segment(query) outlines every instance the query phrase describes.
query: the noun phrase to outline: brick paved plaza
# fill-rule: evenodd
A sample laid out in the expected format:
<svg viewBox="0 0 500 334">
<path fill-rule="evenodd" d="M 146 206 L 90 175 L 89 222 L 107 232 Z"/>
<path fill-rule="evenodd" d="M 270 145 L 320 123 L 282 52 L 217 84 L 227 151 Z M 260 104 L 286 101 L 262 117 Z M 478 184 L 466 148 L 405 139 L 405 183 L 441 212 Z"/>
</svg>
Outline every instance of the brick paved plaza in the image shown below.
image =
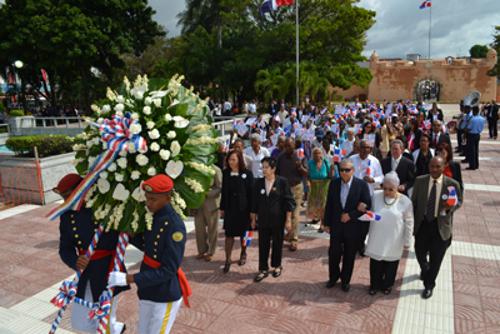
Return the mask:
<svg viewBox="0 0 500 334">
<path fill-rule="evenodd" d="M 229 274 L 223 274 L 221 268 L 224 262 L 222 229 L 219 235 L 219 248 L 212 262 L 197 260 L 194 233 L 189 234 L 183 267 L 193 288 L 192 309 L 181 308 L 172 333 L 417 333 L 500 333 L 500 171 L 500 142 L 482 140 L 480 147 L 480 171 L 463 171 L 465 187 L 465 203 L 455 216 L 453 242 L 443 262 L 433 298 L 422 301 L 420 294 L 423 287 L 418 278 L 419 269 L 412 249 L 406 254 L 400 265 L 395 288 L 389 296 L 379 294 L 370 297 L 367 292 L 369 281 L 368 258 L 357 258 L 350 292 L 344 293 L 337 287 L 326 290 L 328 241 L 326 235 L 317 233 L 312 226 L 304 227 L 298 252 L 284 251 L 284 270 L 282 276 L 276 279 L 270 276 L 261 283 L 252 283 L 257 269 L 257 248 L 254 240 L 249 252 L 247 265 L 239 267 L 235 261 Z M 58 255 L 58 223 L 48 221 L 44 216 L 54 205 L 44 207 L 24 206 L 0 212 L 0 333 L 47 333 L 57 310 L 48 302 L 55 294 L 60 281 L 73 273 L 63 265 Z M 119 297 L 118 319 L 127 323 L 128 333 L 136 333 L 137 311 L 137 297 L 133 289 Z M 141 253 L 131 247 L 126 258 L 131 271 L 137 271 Z M 59 333 L 71 333 L 67 311 Z M 239 251 L 235 251 L 232 259 L 237 260 Z M 192 222 L 187 222 L 188 230 L 192 231 Z"/>
</svg>

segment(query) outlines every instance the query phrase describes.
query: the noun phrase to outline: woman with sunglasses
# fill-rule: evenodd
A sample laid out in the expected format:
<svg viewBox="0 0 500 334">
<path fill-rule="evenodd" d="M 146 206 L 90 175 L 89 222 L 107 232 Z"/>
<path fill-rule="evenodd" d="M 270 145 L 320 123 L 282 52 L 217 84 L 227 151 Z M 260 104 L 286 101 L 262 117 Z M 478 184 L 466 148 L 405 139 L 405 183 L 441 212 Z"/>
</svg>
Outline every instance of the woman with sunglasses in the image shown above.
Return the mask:
<svg viewBox="0 0 500 334">
<path fill-rule="evenodd" d="M 399 178 L 395 172 L 390 172 L 384 176 L 383 186 L 383 190 L 375 192 L 372 201 L 372 210 L 380 216 L 380 220 L 371 220 L 368 236 L 368 241 L 365 254 L 370 257 L 370 283 L 369 294 L 373 295 L 380 290 L 386 295 L 390 293 L 394 284 L 400 259 L 403 253 L 403 248 L 407 249 L 410 245 L 413 229 L 413 209 L 411 200 L 404 195 L 398 192 Z"/>
</svg>

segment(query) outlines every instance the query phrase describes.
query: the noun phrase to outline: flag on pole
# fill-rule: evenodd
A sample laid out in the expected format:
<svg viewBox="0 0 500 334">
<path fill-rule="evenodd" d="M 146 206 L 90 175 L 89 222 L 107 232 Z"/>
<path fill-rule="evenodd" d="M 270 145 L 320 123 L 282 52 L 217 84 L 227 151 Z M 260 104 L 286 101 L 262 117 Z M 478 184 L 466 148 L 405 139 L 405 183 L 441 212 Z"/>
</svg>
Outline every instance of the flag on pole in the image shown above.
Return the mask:
<svg viewBox="0 0 500 334">
<path fill-rule="evenodd" d="M 425 9 L 429 7 L 432 7 L 432 3 L 431 0 L 426 0 L 424 1 L 423 1 L 419 8 L 421 9 Z"/>
<path fill-rule="evenodd" d="M 280 7 L 288 6 L 292 6 L 294 4 L 294 0 L 265 0 L 262 4 L 260 8 L 260 13 L 261 15 L 265 15 L 266 13 L 270 13 L 276 10 Z"/>
</svg>

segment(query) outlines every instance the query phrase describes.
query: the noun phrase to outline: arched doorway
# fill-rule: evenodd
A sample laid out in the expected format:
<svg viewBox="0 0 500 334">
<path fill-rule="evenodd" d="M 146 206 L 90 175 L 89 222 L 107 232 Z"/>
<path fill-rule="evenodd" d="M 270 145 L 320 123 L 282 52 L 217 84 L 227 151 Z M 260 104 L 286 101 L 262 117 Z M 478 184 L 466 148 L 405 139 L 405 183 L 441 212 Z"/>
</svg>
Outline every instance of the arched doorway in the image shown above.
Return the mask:
<svg viewBox="0 0 500 334">
<path fill-rule="evenodd" d="M 417 101 L 435 102 L 439 101 L 440 95 L 440 90 L 441 86 L 439 82 L 431 79 L 423 79 L 417 83 L 415 90 L 415 96 Z"/>
</svg>

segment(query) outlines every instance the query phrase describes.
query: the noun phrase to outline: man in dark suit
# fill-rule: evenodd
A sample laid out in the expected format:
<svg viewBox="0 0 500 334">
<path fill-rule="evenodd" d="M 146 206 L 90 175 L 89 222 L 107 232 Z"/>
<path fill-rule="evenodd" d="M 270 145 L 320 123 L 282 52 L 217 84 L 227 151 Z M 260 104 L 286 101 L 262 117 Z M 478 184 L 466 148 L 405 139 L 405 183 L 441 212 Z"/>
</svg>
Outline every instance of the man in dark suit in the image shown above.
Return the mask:
<svg viewBox="0 0 500 334">
<path fill-rule="evenodd" d="M 440 266 L 447 249 L 451 245 L 453 213 L 460 207 L 463 200 L 462 193 L 459 183 L 443 174 L 445 163 L 441 156 L 435 156 L 431 161 L 429 166 L 430 174 L 417 177 L 414 186 L 412 198 L 414 213 L 414 225 L 415 247 L 416 256 L 421 269 L 421 273 L 420 277 L 424 283 L 424 290 L 422 293 L 422 298 L 427 299 L 431 297 Z M 458 203 L 454 205 L 449 204 L 446 199 L 451 193 L 454 187 L 458 199 Z"/>
<path fill-rule="evenodd" d="M 359 178 L 354 177 L 354 163 L 349 159 L 345 159 L 340 164 L 340 178 L 335 179 L 330 183 L 325 210 L 323 231 L 330 232 L 329 265 L 329 280 L 326 285 L 327 288 L 332 288 L 340 277 L 342 285 L 342 290 L 346 292 L 349 291 L 351 278 L 355 260 L 355 255 L 361 241 L 364 222 L 357 220 L 364 213 L 357 209 L 361 207 L 368 209 L 371 207 L 371 202 L 370 191 L 367 183 Z M 340 262 L 342 256 L 342 270 L 340 270 Z"/>
<path fill-rule="evenodd" d="M 498 127 L 497 125 L 499 116 L 498 115 L 499 108 L 495 100 L 492 100 L 491 104 L 486 108 L 486 115 L 488 122 L 489 134 L 489 138 L 492 139 L 497 139 L 498 131 Z"/>
<path fill-rule="evenodd" d="M 450 145 L 451 147 L 451 142 L 449 134 L 443 132 L 443 126 L 441 121 L 437 120 L 433 121 L 432 125 L 431 138 L 431 148 L 436 149 L 438 148 L 439 144 L 443 143 L 444 142 Z"/>
<path fill-rule="evenodd" d="M 403 156 L 404 146 L 403 142 L 398 139 L 391 141 L 391 156 L 386 158 L 382 160 L 381 164 L 382 170 L 384 175 L 392 171 L 396 172 L 399 178 L 400 182 L 398 189 L 399 192 L 406 194 L 408 190 L 412 187 L 415 179 L 415 164 L 409 159 Z"/>
</svg>

